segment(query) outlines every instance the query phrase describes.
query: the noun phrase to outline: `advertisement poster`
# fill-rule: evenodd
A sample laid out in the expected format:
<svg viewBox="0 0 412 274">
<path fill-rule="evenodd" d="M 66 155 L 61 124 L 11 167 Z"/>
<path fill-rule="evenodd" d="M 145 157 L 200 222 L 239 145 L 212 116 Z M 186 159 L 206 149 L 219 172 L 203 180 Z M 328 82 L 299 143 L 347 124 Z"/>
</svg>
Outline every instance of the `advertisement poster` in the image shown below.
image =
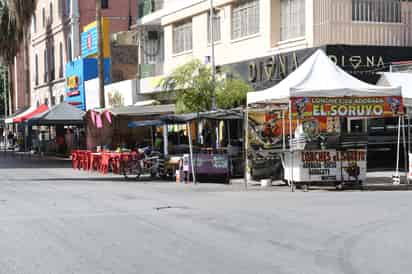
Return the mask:
<svg viewBox="0 0 412 274">
<path fill-rule="evenodd" d="M 292 98 L 292 112 L 297 119 L 304 119 L 307 117 L 371 117 L 377 118 L 388 117 L 393 117 L 403 113 L 403 102 L 401 97 L 393 96 L 389 96 L 385 97 L 324 97 L 300 97 Z"/>
<path fill-rule="evenodd" d="M 293 159 L 291 159 L 291 154 L 287 154 L 285 158 L 285 179 L 292 179 L 296 182 L 328 182 L 351 181 L 363 181 L 366 177 L 366 161 L 367 153 L 366 149 L 357 149 L 355 150 L 342 151 L 330 150 L 306 150 L 293 153 Z"/>
<path fill-rule="evenodd" d="M 412 153 L 409 153 L 409 163 L 408 178 L 410 180 L 412 180 Z"/>
</svg>

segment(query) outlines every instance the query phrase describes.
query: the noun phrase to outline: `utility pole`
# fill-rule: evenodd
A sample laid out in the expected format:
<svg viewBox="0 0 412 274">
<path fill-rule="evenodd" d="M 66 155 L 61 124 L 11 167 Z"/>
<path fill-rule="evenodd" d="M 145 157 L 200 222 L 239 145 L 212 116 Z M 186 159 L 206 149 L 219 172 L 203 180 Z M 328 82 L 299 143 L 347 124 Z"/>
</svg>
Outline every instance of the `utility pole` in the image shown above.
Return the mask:
<svg viewBox="0 0 412 274">
<path fill-rule="evenodd" d="M 216 110 L 216 88 L 215 90 L 216 82 L 216 75 L 215 58 L 214 37 L 214 21 L 215 17 L 213 5 L 213 0 L 210 0 L 210 20 L 209 24 L 210 34 L 211 52 L 211 56 L 212 76 L 212 90 L 213 88 L 212 97 L 212 110 Z"/>
<path fill-rule="evenodd" d="M 100 107 L 103 108 L 105 107 L 104 84 L 104 70 L 103 49 L 103 39 L 102 26 L 101 5 L 101 0 L 96 0 L 96 19 L 97 31 L 98 53 L 98 63 L 99 95 L 99 99 Z"/>
<path fill-rule="evenodd" d="M 4 149 L 6 149 L 7 143 L 7 125 L 5 122 L 7 118 L 8 110 L 7 97 L 8 92 L 7 91 L 7 77 L 8 77 L 7 73 L 7 69 L 6 65 L 3 64 L 2 67 L 3 85 L 3 90 L 4 108 Z"/>
</svg>

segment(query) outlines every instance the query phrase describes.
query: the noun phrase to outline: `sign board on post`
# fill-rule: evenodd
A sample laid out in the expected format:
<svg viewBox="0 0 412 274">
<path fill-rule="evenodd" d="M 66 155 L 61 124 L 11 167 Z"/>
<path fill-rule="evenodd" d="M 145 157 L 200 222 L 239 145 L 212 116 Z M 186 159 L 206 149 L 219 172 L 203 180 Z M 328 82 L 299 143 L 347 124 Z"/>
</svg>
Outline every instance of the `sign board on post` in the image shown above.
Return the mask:
<svg viewBox="0 0 412 274">
<path fill-rule="evenodd" d="M 65 102 L 66 102 L 83 110 L 89 109 L 86 105 L 86 98 L 85 82 L 98 76 L 97 59 L 93 58 L 82 58 L 69 63 L 66 66 L 66 95 Z M 105 84 L 109 84 L 111 82 L 110 73 L 110 65 L 111 67 L 110 59 L 106 58 L 104 61 L 104 77 Z"/>
<path fill-rule="evenodd" d="M 84 29 L 81 35 L 81 42 L 82 58 L 87 58 L 96 57 L 98 53 L 98 43 L 97 22 L 95 21 L 90 24 L 84 27 Z M 102 24 L 103 46 L 103 58 L 110 58 L 110 42 L 109 21 L 107 18 L 102 18 Z"/>
<path fill-rule="evenodd" d="M 367 153 L 366 149 L 356 149 L 352 150 L 343 151 L 331 150 L 310 150 L 296 151 L 290 154 L 286 154 L 285 161 L 285 179 L 291 179 L 296 182 L 331 182 L 350 181 L 354 182 L 359 181 L 364 181 L 366 178 L 366 157 Z"/>
</svg>

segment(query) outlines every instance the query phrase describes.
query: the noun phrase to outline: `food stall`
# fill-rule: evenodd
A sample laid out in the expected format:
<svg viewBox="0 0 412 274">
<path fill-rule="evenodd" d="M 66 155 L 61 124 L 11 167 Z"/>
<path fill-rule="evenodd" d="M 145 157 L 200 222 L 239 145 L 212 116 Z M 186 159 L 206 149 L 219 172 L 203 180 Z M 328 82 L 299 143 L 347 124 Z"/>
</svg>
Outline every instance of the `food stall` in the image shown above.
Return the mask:
<svg viewBox="0 0 412 274">
<path fill-rule="evenodd" d="M 365 83 L 351 76 L 335 65 L 322 50 L 318 50 L 297 69 L 277 85 L 271 88 L 261 91 L 249 93 L 245 123 L 247 140 L 246 149 L 248 155 L 246 175 L 251 174 L 250 162 L 255 161 L 249 156 L 268 149 L 271 157 L 278 157 L 283 167 L 283 177 L 293 189 L 295 184 L 305 185 L 318 183 L 323 184 L 333 184 L 340 186 L 346 183 L 361 183 L 366 177 L 367 152 L 368 136 L 360 128 L 364 126 L 369 118 L 392 117 L 401 117 L 404 113 L 400 87 L 381 87 Z M 250 177 L 246 176 L 246 183 Z"/>
<path fill-rule="evenodd" d="M 172 127 L 178 125 L 186 125 L 187 141 L 186 147 L 167 145 L 169 158 L 173 159 L 177 157 L 181 158 L 181 169 L 187 181 L 189 177 L 196 181 L 205 181 L 216 180 L 228 182 L 231 177 L 235 176 L 242 164 L 244 159 L 241 146 L 242 132 L 234 132 L 231 128 L 241 129 L 243 118 L 243 113 L 239 110 L 220 110 L 208 112 L 175 115 L 169 115 L 159 118 L 165 122 L 166 127 Z"/>
</svg>

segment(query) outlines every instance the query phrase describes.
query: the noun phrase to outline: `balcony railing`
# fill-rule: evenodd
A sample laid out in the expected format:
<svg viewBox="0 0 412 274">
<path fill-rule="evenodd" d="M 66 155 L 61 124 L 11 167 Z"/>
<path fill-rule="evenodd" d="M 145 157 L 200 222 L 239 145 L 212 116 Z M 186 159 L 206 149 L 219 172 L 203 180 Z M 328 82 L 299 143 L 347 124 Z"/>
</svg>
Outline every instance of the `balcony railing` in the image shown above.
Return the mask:
<svg viewBox="0 0 412 274">
<path fill-rule="evenodd" d="M 386 11 L 389 9 L 385 6 L 373 9 L 368 7 L 362 6 L 362 10 L 359 10 L 359 6 L 356 6 L 356 0 L 314 0 L 314 46 L 329 44 L 373 45 L 396 46 L 408 46 L 412 45 L 412 32 L 410 31 L 412 23 L 412 2 L 402 1 L 396 12 L 387 18 Z M 381 1 L 377 4 L 385 5 L 389 2 Z"/>
</svg>

